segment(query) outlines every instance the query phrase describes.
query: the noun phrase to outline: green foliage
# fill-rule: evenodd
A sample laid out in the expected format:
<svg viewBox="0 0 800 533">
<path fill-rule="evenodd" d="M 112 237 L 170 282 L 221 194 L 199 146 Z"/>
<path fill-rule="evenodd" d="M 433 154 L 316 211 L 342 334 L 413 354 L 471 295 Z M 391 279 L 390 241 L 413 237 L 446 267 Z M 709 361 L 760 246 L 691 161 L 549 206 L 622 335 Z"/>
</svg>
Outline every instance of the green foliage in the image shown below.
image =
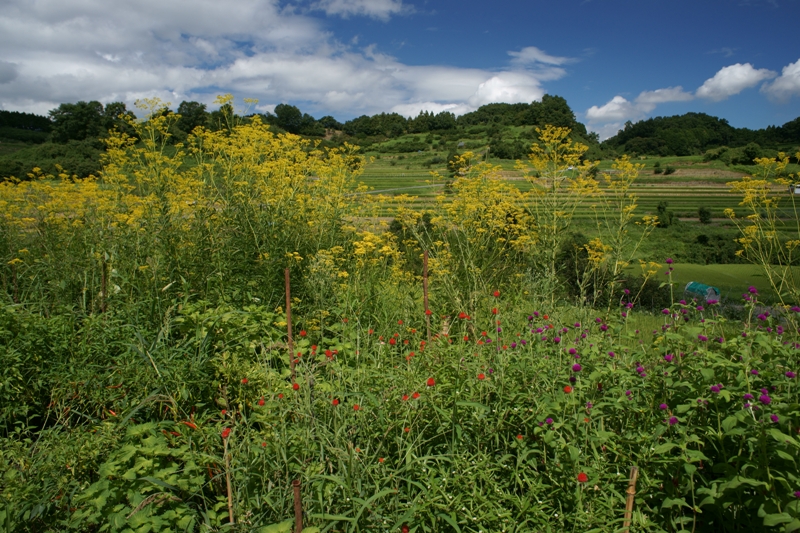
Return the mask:
<svg viewBox="0 0 800 533">
<path fill-rule="evenodd" d="M 698 207 L 698 214 L 699 222 L 703 224 L 710 224 L 712 220 L 712 215 L 711 210 L 704 206 Z"/>
<path fill-rule="evenodd" d="M 656 212 L 658 217 L 658 227 L 663 228 L 669 227 L 673 221 L 673 213 L 668 210 L 668 202 L 662 201 L 658 203 Z"/>
<path fill-rule="evenodd" d="M 674 173 L 675 173 L 676 169 L 674 166 L 668 165 L 664 168 L 664 175 L 670 175 Z"/>
</svg>

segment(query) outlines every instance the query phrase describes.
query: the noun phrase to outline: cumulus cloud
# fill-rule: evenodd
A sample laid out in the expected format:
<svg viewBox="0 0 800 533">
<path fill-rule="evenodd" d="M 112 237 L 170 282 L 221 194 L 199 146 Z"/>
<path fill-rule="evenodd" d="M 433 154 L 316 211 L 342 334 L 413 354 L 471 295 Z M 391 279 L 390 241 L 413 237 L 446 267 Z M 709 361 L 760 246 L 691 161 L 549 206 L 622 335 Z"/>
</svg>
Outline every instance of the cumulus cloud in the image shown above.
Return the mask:
<svg viewBox="0 0 800 533">
<path fill-rule="evenodd" d="M 722 68 L 711 78 L 705 81 L 701 87 L 697 89 L 696 96 L 714 101 L 721 101 L 746 89 L 753 87 L 766 80 L 775 77 L 776 73 L 767 69 L 756 69 L 749 63 L 742 64 L 737 63 Z"/>
<path fill-rule="evenodd" d="M 602 106 L 591 106 L 586 113 L 590 128 L 599 133 L 602 139 L 613 136 L 624 121 L 641 119 L 656 108 L 658 104 L 673 102 L 688 101 L 694 98 L 692 94 L 687 92 L 680 86 L 647 91 L 643 91 L 632 101 L 618 95 Z"/>
<path fill-rule="evenodd" d="M 780 76 L 770 83 L 764 85 L 760 90 L 769 97 L 779 102 L 786 102 L 793 96 L 800 96 L 800 58 L 799 60 L 784 67 Z"/>
<path fill-rule="evenodd" d="M 338 15 L 346 18 L 353 15 L 370 17 L 382 20 L 387 20 L 393 15 L 407 13 L 412 10 L 411 6 L 404 5 L 401 0 L 321 0 L 314 5 L 315 8 L 325 11 L 328 15 Z"/>
<path fill-rule="evenodd" d="M 350 116 L 396 109 L 408 113 L 425 109 L 463 113 L 490 102 L 528 102 L 540 99 L 545 92 L 541 82 L 561 78 L 566 72 L 559 66 L 568 60 L 531 47 L 513 53 L 507 69 L 492 70 L 431 65 L 408 65 L 371 47 L 357 48 L 354 43 L 344 44 L 324 29 L 319 20 L 298 12 L 296 8 L 281 7 L 278 0 L 239 0 L 234 9 L 215 0 L 121 0 L 111 3 L 100 0 L 5 0 L 4 15 L 0 20 L 0 47 L 5 53 L 0 65 L 0 108 L 46 113 L 61 103 L 81 100 L 124 101 L 131 107 L 135 99 L 156 96 L 175 105 L 182 100 L 196 100 L 211 104 L 217 94 L 227 92 L 260 99 L 259 109 L 267 110 L 279 102 L 299 103 L 307 112 Z M 322 0 L 314 5 L 338 16 L 388 17 L 406 9 L 401 0 Z"/>
</svg>

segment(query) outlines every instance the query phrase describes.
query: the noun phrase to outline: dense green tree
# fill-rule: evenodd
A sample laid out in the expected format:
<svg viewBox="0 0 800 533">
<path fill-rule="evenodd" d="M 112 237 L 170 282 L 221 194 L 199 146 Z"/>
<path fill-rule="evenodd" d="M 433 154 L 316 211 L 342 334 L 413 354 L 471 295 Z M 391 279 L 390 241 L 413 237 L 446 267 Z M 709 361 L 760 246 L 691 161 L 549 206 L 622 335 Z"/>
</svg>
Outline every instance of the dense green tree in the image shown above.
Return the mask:
<svg viewBox="0 0 800 533">
<path fill-rule="evenodd" d="M 88 138 L 98 138 L 107 132 L 106 126 L 107 118 L 104 113 L 104 106 L 98 101 L 85 102 L 81 101 L 74 104 L 68 103 L 63 103 L 57 108 L 48 112 L 53 123 L 52 130 L 53 141 L 61 143 L 65 143 L 71 140 L 84 140 Z"/>
<path fill-rule="evenodd" d="M 190 133 L 199 126 L 206 126 L 208 122 L 209 116 L 206 105 L 195 101 L 182 101 L 178 107 L 177 112 L 181 117 L 177 123 L 177 127 L 185 133 Z"/>
</svg>

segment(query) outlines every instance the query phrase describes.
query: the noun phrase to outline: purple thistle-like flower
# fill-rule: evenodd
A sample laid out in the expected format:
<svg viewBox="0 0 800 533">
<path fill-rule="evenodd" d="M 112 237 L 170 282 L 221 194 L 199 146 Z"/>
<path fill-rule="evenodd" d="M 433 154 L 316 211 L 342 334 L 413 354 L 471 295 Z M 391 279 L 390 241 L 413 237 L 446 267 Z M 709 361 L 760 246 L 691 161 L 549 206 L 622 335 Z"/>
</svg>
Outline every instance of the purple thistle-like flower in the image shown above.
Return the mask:
<svg viewBox="0 0 800 533">
<path fill-rule="evenodd" d="M 673 259 L 671 258 L 667 258 L 665 262 L 667 263 L 665 264 L 673 264 Z"/>
<path fill-rule="evenodd" d="M 800 489 L 799 491 L 795 491 L 794 495 L 796 498 L 800 498 Z"/>
<path fill-rule="evenodd" d="M 600 329 L 600 330 L 604 332 L 608 330 L 608 328 L 607 324 L 603 323 L 605 324 L 601 324 Z"/>
<path fill-rule="evenodd" d="M 715 299 L 710 299 L 706 302 L 710 305 L 714 305 L 718 303 L 720 301 Z"/>
<path fill-rule="evenodd" d="M 750 375 L 759 375 L 759 371 L 756 369 L 751 369 L 750 373 L 752 374 Z"/>
<path fill-rule="evenodd" d="M 615 356 L 615 352 L 611 351 L 609 351 L 608 354 L 611 358 L 614 358 Z"/>
<path fill-rule="evenodd" d="M 713 385 L 710 387 L 710 391 L 718 395 L 721 389 L 719 385 Z"/>
<path fill-rule="evenodd" d="M 757 288 L 753 286 L 750 286 L 748 290 L 749 293 L 753 294 L 757 294 L 758 292 Z"/>
<path fill-rule="evenodd" d="M 706 342 L 708 339 L 705 335 L 699 334 L 698 336 L 698 340 L 700 340 L 702 342 Z"/>
<path fill-rule="evenodd" d="M 769 395 L 765 393 L 764 393 L 759 397 L 759 401 L 764 405 L 769 405 L 772 401 Z"/>
<path fill-rule="evenodd" d="M 560 337 L 554 337 L 553 340 L 553 342 L 557 344 L 560 343 L 561 339 Z"/>
<path fill-rule="evenodd" d="M 674 426 L 674 425 L 678 424 L 678 418 L 674 416 L 673 416 L 669 418 L 668 422 L 670 426 Z"/>
<path fill-rule="evenodd" d="M 699 305 L 696 307 L 697 311 L 702 311 L 700 312 L 704 311 L 704 307 L 701 305 Z"/>
<path fill-rule="evenodd" d="M 582 366 L 578 363 L 576 363 L 572 365 L 572 371 L 575 372 L 579 372 L 582 370 Z"/>
<path fill-rule="evenodd" d="M 574 348 L 570 348 L 568 352 L 571 355 L 575 355 L 577 352 L 578 351 Z"/>
<path fill-rule="evenodd" d="M 666 315 L 670 313 L 670 310 L 666 308 L 662 310 L 662 313 Z"/>
<path fill-rule="evenodd" d="M 521 345 L 525 346 L 527 343 L 528 342 L 524 339 L 521 339 L 520 342 Z"/>
<path fill-rule="evenodd" d="M 630 396 L 632 395 L 632 391 L 630 390 L 626 390 L 625 393 L 626 396 Z"/>
<path fill-rule="evenodd" d="M 551 418 L 547 418 L 545 421 L 546 424 L 551 425 L 553 424 L 553 419 Z"/>
<path fill-rule="evenodd" d="M 586 409 L 591 409 L 593 406 L 592 402 L 587 402 L 586 405 Z"/>
<path fill-rule="evenodd" d="M 779 422 L 779 418 L 778 415 L 774 414 L 772 414 L 771 413 L 770 418 L 773 423 L 777 423 Z"/>
<path fill-rule="evenodd" d="M 575 376 L 570 376 L 569 378 L 569 382 L 571 383 L 575 383 L 577 380 Z"/>
<path fill-rule="evenodd" d="M 664 359 L 667 363 L 671 363 L 673 361 L 674 357 L 674 355 L 672 354 L 666 354 L 664 355 Z"/>
<path fill-rule="evenodd" d="M 800 306 L 793 306 L 790 310 L 796 313 L 800 313 Z"/>
<path fill-rule="evenodd" d="M 753 400 L 754 398 L 754 397 L 751 393 L 747 393 L 743 395 L 744 400 Z"/>
<path fill-rule="evenodd" d="M 528 318 L 528 321 L 532 321 L 534 317 L 531 315 L 530 315 L 526 318 Z"/>
<path fill-rule="evenodd" d="M 512 349 L 517 347 L 517 343 L 516 342 L 512 342 L 510 346 L 511 346 Z"/>
<path fill-rule="evenodd" d="M 663 410 L 667 410 L 668 409 L 668 405 L 664 403 L 662 403 L 659 405 L 659 409 Z"/>
<path fill-rule="evenodd" d="M 786 377 L 792 379 L 793 379 L 796 377 L 796 373 L 792 371 L 787 371 L 785 374 Z"/>
</svg>

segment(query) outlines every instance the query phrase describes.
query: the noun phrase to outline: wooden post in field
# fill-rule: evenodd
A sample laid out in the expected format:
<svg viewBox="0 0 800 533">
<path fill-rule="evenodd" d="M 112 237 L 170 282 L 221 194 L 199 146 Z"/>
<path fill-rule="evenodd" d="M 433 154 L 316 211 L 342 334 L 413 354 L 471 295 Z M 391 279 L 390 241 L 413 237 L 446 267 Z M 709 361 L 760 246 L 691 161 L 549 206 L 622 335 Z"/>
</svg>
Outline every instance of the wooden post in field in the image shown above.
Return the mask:
<svg viewBox="0 0 800 533">
<path fill-rule="evenodd" d="M 428 251 L 425 249 L 423 257 L 423 292 L 425 315 L 427 331 L 427 341 L 429 345 L 431 341 L 430 320 L 428 297 Z"/>
<path fill-rule="evenodd" d="M 302 523 L 302 511 L 301 490 L 300 492 L 301 483 L 299 479 L 295 479 L 292 483 L 293 490 L 294 496 L 294 506 L 295 522 L 294 533 L 301 533 L 303 528 Z"/>
<path fill-rule="evenodd" d="M 285 283 L 286 305 L 286 313 L 288 337 L 287 343 L 288 347 L 290 366 L 292 383 L 294 383 L 296 375 L 295 370 L 295 357 L 293 345 L 291 310 L 290 279 L 290 272 L 289 268 L 285 268 Z"/>
<path fill-rule="evenodd" d="M 624 524 L 625 532 L 628 533 L 632 518 L 632 513 L 636 491 L 636 486 L 638 475 L 638 467 L 632 466 L 630 471 L 628 487 L 626 491 L 627 495 L 626 502 L 626 506 L 624 518 Z"/>
<path fill-rule="evenodd" d="M 232 526 L 234 523 L 234 516 L 233 505 L 231 476 L 230 457 L 228 450 L 228 438 L 224 438 L 224 456 L 226 468 L 226 483 L 228 504 L 229 516 L 229 522 Z"/>
</svg>

